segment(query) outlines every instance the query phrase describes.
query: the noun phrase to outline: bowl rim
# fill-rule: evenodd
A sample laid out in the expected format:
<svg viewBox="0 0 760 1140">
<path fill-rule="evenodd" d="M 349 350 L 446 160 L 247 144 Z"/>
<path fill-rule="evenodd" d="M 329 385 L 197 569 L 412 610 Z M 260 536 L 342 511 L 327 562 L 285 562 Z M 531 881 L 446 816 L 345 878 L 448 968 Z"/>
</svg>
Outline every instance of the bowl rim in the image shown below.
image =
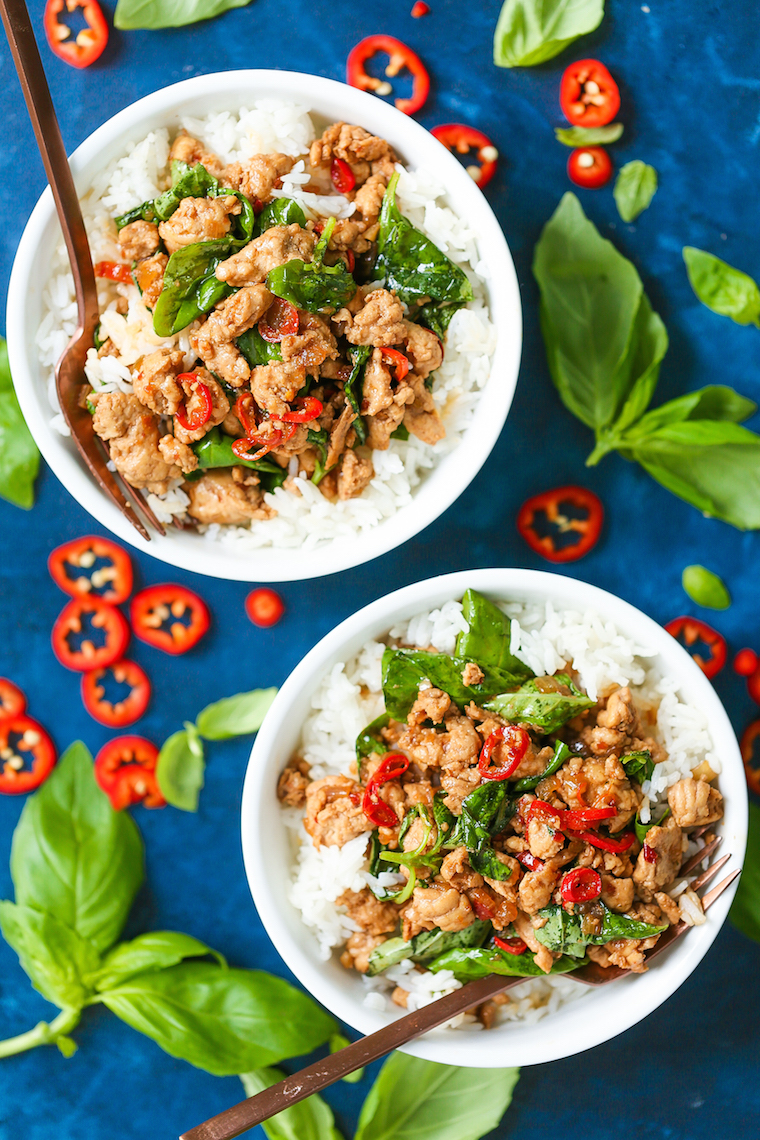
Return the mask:
<svg viewBox="0 0 760 1140">
<path fill-rule="evenodd" d="M 286 679 L 271 707 L 253 745 L 245 777 L 241 809 L 241 838 L 246 875 L 257 912 L 278 953 L 302 985 L 335 1015 L 361 1033 L 370 1033 L 391 1021 L 390 1015 L 367 1008 L 329 973 L 330 962 L 319 962 L 315 941 L 290 903 L 282 904 L 289 876 L 286 871 L 276 878 L 266 873 L 273 863 L 267 833 L 271 839 L 275 788 L 283 760 L 295 744 L 303 720 L 290 712 L 299 699 L 310 697 L 330 667 L 394 624 L 452 598 L 460 598 L 468 586 L 493 597 L 535 600 L 554 598 L 558 608 L 579 608 L 598 612 L 657 650 L 653 663 L 679 680 L 679 693 L 706 711 L 716 750 L 722 762 L 721 787 L 726 795 L 726 814 L 722 824 L 726 852 L 733 854 L 732 867 L 741 867 L 746 847 L 748 800 L 740 752 L 730 720 L 713 687 L 682 646 L 655 621 L 629 603 L 600 588 L 578 580 L 544 571 L 492 568 L 450 573 L 412 584 L 380 598 L 348 617 L 318 642 Z M 535 1023 L 470 1034 L 437 1030 L 404 1047 L 404 1052 L 436 1062 L 474 1067 L 540 1064 L 573 1055 L 605 1042 L 630 1028 L 663 1003 L 690 975 L 716 938 L 726 918 L 737 884 L 733 884 L 711 908 L 709 920 L 664 953 L 646 974 L 622 978 L 613 985 L 589 993 L 576 1016 L 574 1002 Z"/>
<path fill-rule="evenodd" d="M 510 250 L 493 209 L 458 161 L 419 123 L 374 96 L 332 79 L 291 71 L 254 69 L 211 73 L 163 87 L 128 105 L 90 134 L 71 155 L 71 166 L 81 194 L 87 191 L 100 163 L 106 163 L 155 127 L 160 115 L 169 127 L 191 103 L 205 97 L 212 111 L 225 99 L 236 106 L 269 95 L 306 104 L 312 114 L 351 118 L 388 137 L 400 153 L 414 153 L 410 167 L 434 165 L 457 204 L 457 212 L 470 218 L 477 229 L 480 254 L 492 270 L 486 282 L 492 319 L 511 333 L 498 338 L 488 383 L 479 392 L 474 417 L 454 451 L 441 457 L 408 503 L 361 534 L 355 534 L 310 551 L 307 559 L 299 558 L 301 547 L 239 550 L 174 531 L 146 542 L 97 487 L 71 443 L 50 427 L 51 411 L 37 355 L 28 297 L 42 291 L 35 270 L 58 233 L 50 187 L 42 192 L 21 237 L 11 273 L 6 317 L 10 365 L 22 413 L 46 462 L 69 492 L 101 525 L 132 546 L 174 566 L 224 579 L 266 582 L 300 580 L 339 572 L 383 555 L 413 537 L 437 519 L 465 490 L 490 455 L 509 413 L 517 381 L 522 347 L 522 314 L 519 285 Z"/>
</svg>

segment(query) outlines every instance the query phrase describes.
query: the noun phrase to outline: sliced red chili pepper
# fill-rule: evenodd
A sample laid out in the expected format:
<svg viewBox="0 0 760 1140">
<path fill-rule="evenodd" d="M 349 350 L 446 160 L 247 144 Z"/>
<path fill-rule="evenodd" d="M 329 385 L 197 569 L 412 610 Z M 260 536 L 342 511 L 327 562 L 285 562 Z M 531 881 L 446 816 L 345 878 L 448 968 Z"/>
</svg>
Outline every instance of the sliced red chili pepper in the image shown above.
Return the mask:
<svg viewBox="0 0 760 1140">
<path fill-rule="evenodd" d="M 565 486 L 536 495 L 526 501 L 520 509 L 517 519 L 517 528 L 522 537 L 534 551 L 553 563 L 563 563 L 578 560 L 590 551 L 599 539 L 604 517 L 603 505 L 593 492 L 578 486 Z"/>
<path fill-rule="evenodd" d="M 213 404 L 210 389 L 200 378 L 197 372 L 181 373 L 177 377 L 177 381 L 185 393 L 185 398 L 175 414 L 176 420 L 185 431 L 196 431 L 210 420 L 213 410 Z"/>
<path fill-rule="evenodd" d="M 612 805 L 598 808 L 566 809 L 560 812 L 561 821 L 560 826 L 562 830 L 568 829 L 576 830 L 590 824 L 592 825 L 613 817 L 619 813 L 617 807 Z"/>
<path fill-rule="evenodd" d="M 544 861 L 533 855 L 528 850 L 524 850 L 516 854 L 517 860 L 529 871 L 534 871 L 543 869 L 544 865 Z"/>
<path fill-rule="evenodd" d="M 337 157 L 333 157 L 330 171 L 331 179 L 336 190 L 341 194 L 346 194 L 353 190 L 356 183 L 356 179 L 353 171 L 347 162 Z"/>
<path fill-rule="evenodd" d="M 407 375 L 411 367 L 409 359 L 402 353 L 396 349 L 382 347 L 381 354 L 383 362 L 393 367 L 395 371 L 395 378 L 396 382 L 401 382 Z"/>
<path fill-rule="evenodd" d="M 95 276 L 98 278 L 104 278 L 116 282 L 128 284 L 133 283 L 132 271 L 128 265 L 111 261 L 103 261 L 95 264 L 94 269 Z"/>
<path fill-rule="evenodd" d="M 280 621 L 285 611 L 285 607 L 281 597 L 273 589 L 262 587 L 254 590 L 246 597 L 245 606 L 247 615 L 253 624 L 260 628 L 270 628 Z"/>
<path fill-rule="evenodd" d="M 567 831 L 569 838 L 582 840 L 587 843 L 602 850 L 614 853 L 621 853 L 627 850 L 633 845 L 636 836 L 631 832 L 626 833 L 618 840 L 606 837 L 590 831 Z"/>
<path fill-rule="evenodd" d="M 384 73 L 391 79 L 406 67 L 413 77 L 412 97 L 395 99 L 395 105 L 398 110 L 410 115 L 420 110 L 429 95 L 430 80 L 427 70 L 418 55 L 404 43 L 390 35 L 370 35 L 359 42 L 351 51 L 347 60 L 347 83 L 362 90 L 386 94 L 390 93 L 382 81 L 369 75 L 366 71 L 365 65 L 375 54 L 384 53 L 391 57 Z"/>
<path fill-rule="evenodd" d="M 115 810 L 123 810 L 130 805 L 143 802 L 146 807 L 163 807 L 166 803 L 158 786 L 155 774 L 159 751 L 150 741 L 138 736 L 122 736 L 109 741 L 97 755 L 94 766 L 96 780 L 101 788 L 109 797 Z"/>
<path fill-rule="evenodd" d="M 449 150 L 464 156 L 475 150 L 479 165 L 470 165 L 465 168 L 478 186 L 482 189 L 490 182 L 496 172 L 498 156 L 498 151 L 488 136 L 475 128 L 459 123 L 452 123 L 434 127 L 430 132 Z"/>
<path fill-rule="evenodd" d="M 666 624 L 664 628 L 687 650 L 706 676 L 711 679 L 724 667 L 727 656 L 727 647 L 725 639 L 704 621 L 688 616 L 680 616 Z"/>
<path fill-rule="evenodd" d="M 584 188 L 599 188 L 609 181 L 613 173 L 613 164 L 608 152 L 602 147 L 585 147 L 575 149 L 570 153 L 567 164 L 567 172 L 570 179 L 574 184 Z"/>
<path fill-rule="evenodd" d="M 497 727 L 488 737 L 484 743 L 480 754 L 478 766 L 481 777 L 486 780 L 504 780 L 514 774 L 528 750 L 530 743 L 530 737 L 524 729 L 513 725 Z M 493 752 L 498 747 L 500 751 L 501 763 L 491 764 Z"/>
<path fill-rule="evenodd" d="M 431 10 L 429 5 L 423 0 L 416 0 L 411 9 L 411 16 L 414 18 L 420 18 L 428 14 Z"/>
<path fill-rule="evenodd" d="M 43 20 L 46 37 L 53 53 L 61 59 L 77 68 L 85 68 L 98 59 L 107 45 L 109 32 L 108 24 L 97 0 L 64 0 L 47 0 Z M 70 13 L 81 7 L 87 26 L 78 33 L 74 40 L 70 40 L 71 30 L 66 24 L 59 21 L 58 17 L 64 10 L 64 5 Z"/>
<path fill-rule="evenodd" d="M 355 268 L 356 260 L 353 250 L 349 249 L 342 252 L 346 260 L 346 265 L 349 273 L 353 274 Z"/>
<path fill-rule="evenodd" d="M 750 723 L 744 731 L 741 738 L 741 750 L 747 784 L 750 790 L 760 796 L 760 718 Z"/>
<path fill-rule="evenodd" d="M 753 649 L 745 648 L 737 652 L 734 660 L 733 667 L 735 672 L 740 676 L 749 677 L 760 667 L 760 659 Z"/>
<path fill-rule="evenodd" d="M 208 630 L 210 623 L 209 611 L 204 601 L 195 593 L 184 586 L 173 584 L 162 584 L 146 588 L 135 596 L 130 606 L 130 616 L 134 633 L 141 640 L 172 655 L 183 654 L 196 645 Z"/>
<path fill-rule="evenodd" d="M 752 674 L 747 677 L 747 689 L 750 696 L 756 703 L 760 704 L 760 669 L 756 669 Z"/>
<path fill-rule="evenodd" d="M 84 672 L 109 665 L 122 657 L 129 642 L 130 633 L 128 624 L 121 612 L 112 605 L 95 596 L 87 595 L 72 600 L 65 606 L 54 625 L 51 638 L 53 651 L 61 664 L 74 671 Z"/>
<path fill-rule="evenodd" d="M 644 860 L 649 863 L 656 863 L 658 859 L 658 853 L 656 850 L 645 843 L 643 846 L 643 852 Z"/>
<path fill-rule="evenodd" d="M 589 867 L 578 867 L 566 873 L 562 879 L 560 891 L 564 904 L 572 904 L 591 901 L 601 896 L 602 880 L 599 872 Z"/>
<path fill-rule="evenodd" d="M 362 801 L 362 810 L 370 822 L 376 827 L 395 827 L 399 821 L 395 811 L 379 797 L 379 787 L 390 781 L 398 778 L 406 772 L 410 765 L 409 759 L 401 753 L 391 753 L 382 760 L 366 785 Z"/>
<path fill-rule="evenodd" d="M 26 698 L 21 689 L 8 679 L 0 677 L 0 718 L 15 717 L 22 715 L 25 711 L 27 703 Z"/>
<path fill-rule="evenodd" d="M 0 717 L 0 794 L 20 794 L 31 791 L 40 786 L 55 766 L 57 755 L 52 741 L 42 726 L 35 719 L 22 715 Z"/>
<path fill-rule="evenodd" d="M 257 431 L 258 425 L 256 417 L 257 407 L 252 394 L 250 391 L 244 391 L 237 398 L 233 410 L 247 436 L 251 436 Z"/>
<path fill-rule="evenodd" d="M 256 433 L 233 441 L 231 447 L 233 452 L 238 458 L 253 461 L 263 458 L 267 454 L 278 447 L 283 441 L 284 432 L 276 429 L 266 436 Z M 259 449 L 251 455 L 251 451 L 255 448 Z"/>
<path fill-rule="evenodd" d="M 281 420 L 286 423 L 295 424 L 307 423 L 316 419 L 323 412 L 323 404 L 319 399 L 309 396 L 297 400 L 295 410 L 286 413 L 281 416 Z"/>
<path fill-rule="evenodd" d="M 525 952 L 527 945 L 523 940 L 518 937 L 507 939 L 502 939 L 494 934 L 494 944 L 500 949 L 512 955 L 519 955 Z"/>
<path fill-rule="evenodd" d="M 48 570 L 54 582 L 66 593 L 74 597 L 85 595 L 96 596 L 113 605 L 119 605 L 127 600 L 132 590 L 133 582 L 132 564 L 127 552 L 113 541 L 99 536 L 86 536 L 66 543 L 54 549 L 48 558 Z"/>
<path fill-rule="evenodd" d="M 535 798 L 530 804 L 526 818 L 526 826 L 536 819 L 557 830 L 561 830 L 561 815 L 560 810 L 547 802 Z"/>
<path fill-rule="evenodd" d="M 282 298 L 275 298 L 258 323 L 258 329 L 263 339 L 270 343 L 279 343 L 285 335 L 296 335 L 299 330 L 299 321 L 298 310 L 289 302 Z"/>
<path fill-rule="evenodd" d="M 576 62 L 567 67 L 562 77 L 560 88 L 560 105 L 565 116 L 572 124 L 584 127 L 600 127 L 612 122 L 620 107 L 620 93 L 618 87 L 607 68 L 597 60 L 585 59 Z"/>
<path fill-rule="evenodd" d="M 98 723 L 114 728 L 127 727 L 141 718 L 147 709 L 150 700 L 152 689 L 149 679 L 140 666 L 129 660 L 123 659 L 106 667 L 96 669 L 83 674 L 81 684 L 81 695 L 85 709 Z M 126 686 L 128 691 L 124 697 L 110 697 L 107 690 L 112 686 L 119 688 Z"/>
</svg>

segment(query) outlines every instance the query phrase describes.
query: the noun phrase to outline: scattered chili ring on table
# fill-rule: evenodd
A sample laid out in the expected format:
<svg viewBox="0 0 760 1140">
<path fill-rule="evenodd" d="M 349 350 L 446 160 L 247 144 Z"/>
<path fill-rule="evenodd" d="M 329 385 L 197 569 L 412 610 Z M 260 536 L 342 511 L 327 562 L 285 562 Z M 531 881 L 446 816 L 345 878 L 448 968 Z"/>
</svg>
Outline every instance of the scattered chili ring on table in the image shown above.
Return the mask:
<svg viewBox="0 0 760 1140">
<path fill-rule="evenodd" d="M 753 649 L 745 648 L 737 652 L 733 664 L 734 671 L 740 676 L 749 677 L 760 668 L 760 659 Z"/>
<path fill-rule="evenodd" d="M 409 371 L 411 366 L 408 357 L 396 349 L 384 347 L 380 349 L 383 362 L 393 367 L 396 382 L 400 382 L 405 378 Z"/>
<path fill-rule="evenodd" d="M 93 719 L 105 726 L 115 728 L 127 727 L 141 718 L 148 707 L 152 690 L 151 683 L 142 668 L 133 661 L 123 659 L 105 667 L 96 669 L 83 674 L 81 684 L 81 696 L 86 710 Z M 111 684 L 128 686 L 129 692 L 123 699 L 112 700 L 107 694 L 106 684 L 110 679 Z"/>
<path fill-rule="evenodd" d="M 409 759 L 401 753 L 391 753 L 384 757 L 368 782 L 362 800 L 362 810 L 369 821 L 376 827 L 395 827 L 399 822 L 398 816 L 392 807 L 381 799 L 379 795 L 380 787 L 390 781 L 398 778 L 406 772 L 410 765 Z"/>
<path fill-rule="evenodd" d="M 706 676 L 711 679 L 724 667 L 727 656 L 727 647 L 725 639 L 717 631 L 701 620 L 687 616 L 680 616 L 666 624 L 664 628 L 672 636 L 687 650 Z"/>
<path fill-rule="evenodd" d="M 128 265 L 111 261 L 103 261 L 95 264 L 94 271 L 96 277 L 126 284 L 130 284 L 133 282 L 132 271 Z"/>
<path fill-rule="evenodd" d="M 115 810 L 122 810 L 141 801 L 147 808 L 164 807 L 166 803 L 158 785 L 155 773 L 159 750 L 150 741 L 138 736 L 122 736 L 109 741 L 100 751 L 95 760 L 94 769 L 96 781 L 109 798 Z"/>
<path fill-rule="evenodd" d="M 185 393 L 185 398 L 175 414 L 176 420 L 185 431 L 196 431 L 207 423 L 211 418 L 213 410 L 213 403 L 210 389 L 200 378 L 198 372 L 181 373 L 177 377 L 178 383 Z"/>
<path fill-rule="evenodd" d="M 299 318 L 297 308 L 285 299 L 281 298 L 275 298 L 258 322 L 258 329 L 263 339 L 270 343 L 279 343 L 285 335 L 296 335 L 299 330 Z"/>
<path fill-rule="evenodd" d="M 584 147 L 573 150 L 568 158 L 567 167 L 567 172 L 570 179 L 575 185 L 588 189 L 598 188 L 606 184 L 613 175 L 613 165 L 608 153 L 603 147 Z"/>
<path fill-rule="evenodd" d="M 210 626 L 210 615 L 205 602 L 196 594 L 184 586 L 173 584 L 161 584 L 144 589 L 133 598 L 130 609 L 130 616 L 134 633 L 141 640 L 172 655 L 177 655 L 187 652 L 204 636 Z"/>
<path fill-rule="evenodd" d="M 414 18 L 420 18 L 430 13 L 430 6 L 423 0 L 416 0 L 411 10 L 411 16 Z"/>
<path fill-rule="evenodd" d="M 118 605 L 126 601 L 131 593 L 133 585 L 133 573 L 131 560 L 124 549 L 111 540 L 97 536 L 87 536 L 62 544 L 53 550 L 48 559 L 48 570 L 54 582 L 66 593 L 74 597 L 86 594 L 99 597 L 104 601 L 113 605 Z"/>
<path fill-rule="evenodd" d="M 95 596 L 88 595 L 72 599 L 64 608 L 54 624 L 51 638 L 53 651 L 61 664 L 74 671 L 83 672 L 108 666 L 122 657 L 129 642 L 130 634 L 129 627 L 122 613 L 112 605 Z M 102 645 L 96 645 L 93 639 L 94 635 L 101 635 L 104 640 Z M 91 627 L 92 633 L 87 629 L 87 625 Z"/>
<path fill-rule="evenodd" d="M 566 873 L 561 882 L 560 891 L 564 904 L 572 904 L 591 901 L 600 897 L 602 888 L 602 880 L 599 872 L 589 867 L 578 867 Z"/>
<path fill-rule="evenodd" d="M 519 955 L 525 952 L 527 945 L 523 940 L 518 937 L 514 937 L 509 939 L 502 939 L 494 934 L 494 944 L 500 949 L 512 955 Z"/>
<path fill-rule="evenodd" d="M 22 794 L 33 790 L 40 786 L 54 768 L 56 761 L 56 750 L 48 734 L 38 722 L 24 715 L 4 716 L 0 721 L 0 794 Z"/>
<path fill-rule="evenodd" d="M 330 172 L 331 180 L 336 190 L 341 194 L 346 194 L 355 188 L 356 180 L 353 170 L 347 162 L 337 157 L 333 157 Z"/>
<path fill-rule="evenodd" d="M 563 74 L 560 87 L 560 104 L 565 117 L 574 125 L 585 127 L 600 127 L 612 122 L 620 107 L 620 94 L 619 89 L 607 68 L 596 59 L 584 59 L 569 65 Z"/>
<path fill-rule="evenodd" d="M 67 63 L 79 69 L 87 67 L 100 57 L 108 42 L 109 30 L 108 24 L 97 0 L 47 0 L 43 18 L 43 25 L 48 43 L 54 54 Z M 87 27 L 81 30 L 72 41 L 71 37 L 71 29 L 58 19 L 65 7 L 70 13 L 81 7 Z"/>
<path fill-rule="evenodd" d="M 291 424 L 299 424 L 311 422 L 316 419 L 323 412 L 323 405 L 321 401 L 315 397 L 309 396 L 296 400 L 296 409 L 283 414 L 281 418 L 283 422 Z"/>
<path fill-rule="evenodd" d="M 742 734 L 740 747 L 743 760 L 746 780 L 749 790 L 760 796 L 760 718 L 750 723 Z"/>
<path fill-rule="evenodd" d="M 430 79 L 427 70 L 418 55 L 403 42 L 389 35 L 370 35 L 359 42 L 350 52 L 347 61 L 347 83 L 354 87 L 379 94 L 390 94 L 390 85 L 368 74 L 365 67 L 369 59 L 380 53 L 388 54 L 390 58 L 384 73 L 391 79 L 406 67 L 413 77 L 412 97 L 395 99 L 395 105 L 398 110 L 410 115 L 420 110 L 428 98 L 430 86 Z"/>
<path fill-rule="evenodd" d="M 283 600 L 273 589 L 262 587 L 253 590 L 247 597 L 245 601 L 245 608 L 248 617 L 253 624 L 260 628 L 270 628 L 280 621 L 285 611 L 285 606 Z"/>
<path fill-rule="evenodd" d="M 0 718 L 15 717 L 20 716 L 25 712 L 27 703 L 25 695 L 21 689 L 8 679 L 0 677 Z"/>
<path fill-rule="evenodd" d="M 586 488 L 570 485 L 541 493 L 528 499 L 520 509 L 517 519 L 518 531 L 531 549 L 553 563 L 564 563 L 578 560 L 588 553 L 598 541 L 604 520 L 604 509 L 598 497 Z"/>
<path fill-rule="evenodd" d="M 485 780 L 505 780 L 514 774 L 527 752 L 530 745 L 530 737 L 524 728 L 512 725 L 503 725 L 497 727 L 486 739 L 481 750 L 478 765 L 481 777 Z M 493 753 L 497 747 L 500 751 L 501 762 L 492 764 Z"/>
<path fill-rule="evenodd" d="M 474 151 L 480 165 L 470 165 L 465 168 L 481 190 L 490 182 L 496 172 L 498 155 L 498 151 L 491 140 L 481 131 L 461 123 L 449 123 L 432 128 L 430 133 L 450 151 L 455 151 L 462 156 Z"/>
</svg>

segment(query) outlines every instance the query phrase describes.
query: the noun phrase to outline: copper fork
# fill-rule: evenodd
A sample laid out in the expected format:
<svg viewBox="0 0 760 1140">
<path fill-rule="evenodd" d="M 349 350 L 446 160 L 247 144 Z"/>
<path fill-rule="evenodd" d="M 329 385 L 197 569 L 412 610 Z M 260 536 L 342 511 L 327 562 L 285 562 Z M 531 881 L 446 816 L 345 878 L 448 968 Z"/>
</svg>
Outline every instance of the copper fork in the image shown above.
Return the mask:
<svg viewBox="0 0 760 1140">
<path fill-rule="evenodd" d="M 80 403 L 87 350 L 94 346 L 94 335 L 99 319 L 97 292 L 89 244 L 69 163 L 26 6 L 24 0 L 0 0 L 0 12 L 61 225 L 74 279 L 78 313 L 77 328 L 55 369 L 56 387 L 62 413 L 81 456 L 100 487 L 144 538 L 150 541 L 150 534 L 127 500 L 121 487 L 110 470 L 93 429 L 92 416 Z M 141 492 L 124 482 L 130 497 L 153 527 L 163 535 L 165 530 L 145 501 Z"/>
<path fill-rule="evenodd" d="M 494 974 L 470 983 L 419 1010 L 398 1019 L 382 1029 L 340 1050 L 182 1134 L 179 1140 L 232 1140 L 247 1130 L 436 1027 L 507 990 L 528 980 L 524 977 L 509 978 Z M 590 963 L 566 976 L 593 987 L 607 984 L 631 972 L 618 967 L 604 967 Z M 656 946 L 647 955 L 647 961 L 653 959 L 691 927 L 680 921 L 661 936 Z M 700 899 L 706 912 L 741 872 L 737 868 Z M 731 856 L 725 855 L 700 874 L 691 885 L 692 889 L 698 889 L 710 882 Z M 711 855 L 721 840 L 717 839 L 701 850 L 681 868 L 680 875 L 685 875 Z"/>
</svg>

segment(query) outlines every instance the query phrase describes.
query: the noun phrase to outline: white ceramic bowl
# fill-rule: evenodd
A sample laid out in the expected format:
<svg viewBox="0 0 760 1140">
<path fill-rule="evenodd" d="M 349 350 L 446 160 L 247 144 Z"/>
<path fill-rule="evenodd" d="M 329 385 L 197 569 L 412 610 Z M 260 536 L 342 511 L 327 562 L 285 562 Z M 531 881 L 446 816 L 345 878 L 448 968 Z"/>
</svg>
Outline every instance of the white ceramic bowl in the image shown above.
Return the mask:
<svg viewBox="0 0 760 1140">
<path fill-rule="evenodd" d="M 49 426 L 52 414 L 34 340 L 42 317 L 42 295 L 51 254 L 60 236 L 49 187 L 41 196 L 24 231 L 12 272 L 7 313 L 7 335 L 12 373 L 23 414 L 47 463 L 78 502 L 103 525 L 124 540 L 170 564 L 217 577 L 247 581 L 279 581 L 303 579 L 337 572 L 380 556 L 419 532 L 449 507 L 474 478 L 495 444 L 511 405 L 519 367 L 522 333 L 519 290 L 512 260 L 503 233 L 485 197 L 457 161 L 420 124 L 374 96 L 328 79 L 293 72 L 253 70 L 221 73 L 189 79 L 146 96 L 109 120 L 83 142 L 70 159 L 78 190 L 83 195 L 99 171 L 154 128 L 179 126 L 180 117 L 238 108 L 266 94 L 303 103 L 328 122 L 342 119 L 359 124 L 389 140 L 409 167 L 428 166 L 439 172 L 447 187 L 449 204 L 477 231 L 480 253 L 488 268 L 489 302 L 499 336 L 490 379 L 480 397 L 474 419 L 456 449 L 442 461 L 414 493 L 412 502 L 368 532 L 309 552 L 306 560 L 298 549 L 245 551 L 209 543 L 193 532 L 173 530 L 146 543 L 95 484 L 72 443 Z"/>
<path fill-rule="evenodd" d="M 718 783 L 725 798 L 725 817 L 721 824 L 724 851 L 733 853 L 729 869 L 741 866 L 746 846 L 747 792 L 740 753 L 729 719 L 714 689 L 683 648 L 655 622 L 624 601 L 596 587 L 560 575 L 519 569 L 491 569 L 459 572 L 415 584 L 381 598 L 344 621 L 314 647 L 285 682 L 268 713 L 253 748 L 245 780 L 242 807 L 242 843 L 247 877 L 258 912 L 277 950 L 298 979 L 331 1012 L 363 1034 L 374 1032 L 394 1019 L 394 1015 L 369 1009 L 361 1003 L 366 992 L 358 975 L 343 968 L 336 959 L 320 960 L 316 941 L 287 898 L 293 852 L 279 813 L 276 786 L 279 774 L 294 751 L 315 690 L 336 662 L 348 660 L 369 640 L 384 636 L 395 623 L 460 597 L 469 586 L 495 599 L 536 602 L 551 599 L 557 608 L 596 612 L 615 623 L 621 632 L 658 650 L 651 663 L 679 682 L 681 698 L 705 711 L 722 770 Z M 508 1024 L 483 1032 L 437 1030 L 406 1047 L 407 1052 L 436 1062 L 476 1067 L 523 1065 L 549 1062 L 593 1047 L 628 1029 L 660 1005 L 682 984 L 704 956 L 726 918 L 734 891 L 730 887 L 709 911 L 707 922 L 687 933 L 643 975 L 629 976 L 583 997 L 533 1024 Z"/>
</svg>

